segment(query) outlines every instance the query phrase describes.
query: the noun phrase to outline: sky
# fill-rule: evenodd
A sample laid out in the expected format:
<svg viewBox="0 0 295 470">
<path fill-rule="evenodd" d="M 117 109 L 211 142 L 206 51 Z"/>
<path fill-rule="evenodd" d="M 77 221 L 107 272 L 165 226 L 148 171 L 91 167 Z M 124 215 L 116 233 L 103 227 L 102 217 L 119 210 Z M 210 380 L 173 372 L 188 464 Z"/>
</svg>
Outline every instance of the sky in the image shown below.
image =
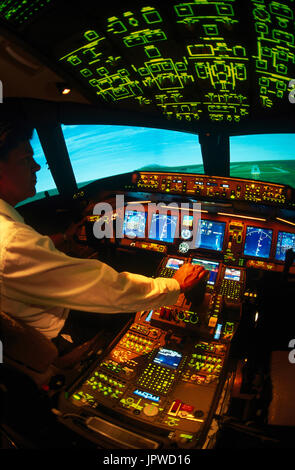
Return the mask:
<svg viewBox="0 0 295 470">
<path fill-rule="evenodd" d="M 165 130 L 125 126 L 95 125 L 73 125 L 62 127 L 76 180 L 79 183 L 140 169 L 152 164 L 185 168 L 185 166 L 202 164 L 201 150 L 197 135 Z M 230 142 L 231 162 L 253 162 L 279 160 L 295 160 L 295 134 L 263 135 L 241 136 L 232 137 Z M 36 187 L 37 193 L 43 191 L 55 188 L 55 184 L 46 163 L 45 157 L 37 135 L 36 130 L 31 141 L 36 161 L 43 167 L 37 174 L 38 181 Z M 198 171 L 203 172 L 202 168 Z"/>
</svg>

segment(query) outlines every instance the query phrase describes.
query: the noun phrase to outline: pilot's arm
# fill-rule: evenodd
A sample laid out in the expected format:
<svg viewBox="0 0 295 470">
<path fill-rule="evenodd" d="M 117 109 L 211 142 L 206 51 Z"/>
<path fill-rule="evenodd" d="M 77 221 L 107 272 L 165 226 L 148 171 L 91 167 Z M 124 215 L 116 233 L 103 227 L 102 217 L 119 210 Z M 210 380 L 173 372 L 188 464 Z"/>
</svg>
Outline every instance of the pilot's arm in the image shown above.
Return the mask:
<svg viewBox="0 0 295 470">
<path fill-rule="evenodd" d="M 175 304 L 181 291 L 185 291 L 185 280 L 159 278 L 155 279 L 126 272 L 119 273 L 109 266 L 95 259 L 84 259 L 71 257 L 57 250 L 49 237 L 41 235 L 30 227 L 24 224 L 15 224 L 15 230 L 9 235 L 3 255 L 3 297 L 32 306 L 39 306 L 58 307 L 91 312 L 108 313 L 131 312 Z M 33 314 L 26 313 L 26 318 L 21 318 L 29 323 L 36 321 Z M 14 315 L 18 316 L 17 310 Z M 23 311 L 19 307 L 19 312 Z"/>
</svg>

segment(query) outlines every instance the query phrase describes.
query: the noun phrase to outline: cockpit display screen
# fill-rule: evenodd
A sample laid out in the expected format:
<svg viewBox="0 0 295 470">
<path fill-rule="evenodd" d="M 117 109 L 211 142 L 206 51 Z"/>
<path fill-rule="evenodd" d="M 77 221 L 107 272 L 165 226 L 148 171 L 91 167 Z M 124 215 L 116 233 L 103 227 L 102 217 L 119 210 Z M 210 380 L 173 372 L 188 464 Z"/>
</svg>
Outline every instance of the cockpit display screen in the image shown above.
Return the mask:
<svg viewBox="0 0 295 470">
<path fill-rule="evenodd" d="M 177 270 L 184 264 L 184 260 L 176 258 L 169 258 L 167 262 L 165 267 L 167 268 L 171 268 L 172 269 Z"/>
<path fill-rule="evenodd" d="M 193 219 L 194 219 L 192 215 L 188 215 L 186 213 L 183 217 L 182 221 L 181 236 L 182 239 L 187 239 L 191 238 L 192 234 L 193 223 Z"/>
<path fill-rule="evenodd" d="M 246 236 L 244 250 L 244 255 L 255 257 L 268 258 L 270 254 L 271 245 L 272 241 L 272 235 L 273 231 L 270 229 L 261 228 L 257 227 L 249 226 L 247 227 Z"/>
<path fill-rule="evenodd" d="M 196 248 L 200 248 L 217 251 L 221 251 L 224 239 L 225 225 L 227 225 L 223 222 L 217 222 L 209 220 L 201 220 L 201 218 L 198 222 L 198 230 L 196 240 Z"/>
<path fill-rule="evenodd" d="M 204 269 L 210 272 L 207 284 L 211 285 L 215 284 L 218 272 L 219 264 L 218 262 L 215 262 L 204 260 L 193 258 L 191 262 L 194 265 L 199 265 L 204 267 Z"/>
<path fill-rule="evenodd" d="M 170 349 L 160 348 L 160 349 L 157 354 L 153 361 L 154 363 L 174 369 L 177 369 L 180 363 L 182 356 L 183 355 L 178 352 Z"/>
<path fill-rule="evenodd" d="M 289 249 L 293 249 L 294 252 L 295 250 L 295 233 L 292 233 L 280 231 L 279 230 L 278 235 L 275 258 L 276 260 L 285 261 L 286 251 Z"/>
<path fill-rule="evenodd" d="M 174 239 L 176 228 L 178 221 L 178 216 L 174 215 L 165 214 L 161 214 L 153 213 L 149 233 L 149 238 L 154 240 L 173 243 Z"/>
<path fill-rule="evenodd" d="M 127 237 L 132 238 L 145 238 L 145 229 L 147 213 L 133 210 L 126 210 L 124 219 L 123 228 L 123 232 Z"/>
<path fill-rule="evenodd" d="M 241 275 L 241 270 L 233 268 L 228 268 L 228 266 L 225 270 L 224 279 L 235 281 L 240 281 Z"/>
</svg>

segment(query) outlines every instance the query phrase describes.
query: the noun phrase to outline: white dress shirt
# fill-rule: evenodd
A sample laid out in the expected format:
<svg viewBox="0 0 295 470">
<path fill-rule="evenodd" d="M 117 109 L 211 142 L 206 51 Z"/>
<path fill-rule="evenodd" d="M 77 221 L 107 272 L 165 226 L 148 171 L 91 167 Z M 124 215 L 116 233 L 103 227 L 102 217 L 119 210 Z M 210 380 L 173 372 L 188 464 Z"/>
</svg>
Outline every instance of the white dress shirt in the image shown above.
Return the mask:
<svg viewBox="0 0 295 470">
<path fill-rule="evenodd" d="M 49 237 L 43 236 L 26 224 L 20 214 L 10 205 L 0 198 L 0 310 L 14 317 L 21 319 L 38 330 L 50 339 L 56 337 L 62 328 L 67 317 L 70 309 L 90 312 L 109 313 L 132 312 L 144 310 L 161 306 L 175 304 L 180 293 L 180 287 L 178 281 L 174 279 L 159 278 L 155 279 L 126 272 L 119 273 L 107 265 L 95 259 L 83 259 L 71 257 L 57 250 Z"/>
</svg>

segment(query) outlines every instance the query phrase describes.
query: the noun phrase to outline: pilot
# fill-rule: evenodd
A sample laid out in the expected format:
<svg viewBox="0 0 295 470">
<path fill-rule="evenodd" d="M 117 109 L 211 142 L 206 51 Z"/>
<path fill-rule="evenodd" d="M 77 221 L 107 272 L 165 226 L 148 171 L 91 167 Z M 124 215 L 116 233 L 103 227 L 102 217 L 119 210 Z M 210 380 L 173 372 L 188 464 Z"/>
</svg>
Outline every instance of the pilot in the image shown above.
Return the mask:
<svg viewBox="0 0 295 470">
<path fill-rule="evenodd" d="M 0 122 L 0 306 L 1 311 L 22 320 L 42 333 L 58 346 L 60 337 L 69 344 L 75 345 L 82 341 L 78 335 L 69 334 L 75 313 L 79 312 L 78 330 L 82 323 L 82 314 L 93 316 L 94 313 L 107 314 L 134 312 L 175 304 L 181 292 L 185 293 L 198 285 L 207 273 L 203 267 L 186 264 L 176 272 L 174 278 L 152 278 L 126 272 L 119 273 L 109 266 L 96 259 L 73 257 L 57 249 L 51 238 L 40 234 L 26 223 L 14 206 L 27 198 L 35 195 L 36 175 L 41 166 L 33 159 L 33 150 L 30 143 L 34 129 L 23 122 Z M 92 331 L 94 336 L 98 331 Z"/>
</svg>

